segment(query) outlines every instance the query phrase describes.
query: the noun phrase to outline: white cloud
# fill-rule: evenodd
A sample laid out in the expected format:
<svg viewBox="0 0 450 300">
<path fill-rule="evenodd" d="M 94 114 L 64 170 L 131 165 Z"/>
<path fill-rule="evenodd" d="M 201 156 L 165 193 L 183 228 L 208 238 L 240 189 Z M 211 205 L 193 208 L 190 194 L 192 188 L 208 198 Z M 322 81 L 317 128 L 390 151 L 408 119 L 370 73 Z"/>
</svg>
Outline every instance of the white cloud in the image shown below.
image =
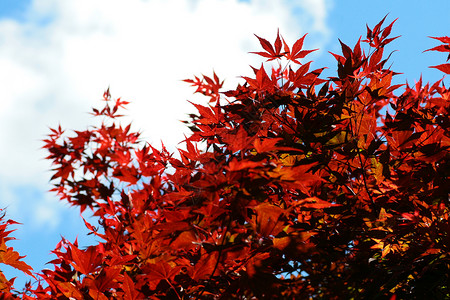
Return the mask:
<svg viewBox="0 0 450 300">
<path fill-rule="evenodd" d="M 136 129 L 142 129 L 147 140 L 158 145 L 161 138 L 167 146 L 175 146 L 187 132 L 179 120 L 187 119 L 187 113 L 195 111 L 185 100 L 194 99 L 191 88 L 180 80 L 201 74 L 210 75 L 214 69 L 230 89 L 238 80 L 237 76 L 251 73 L 248 65 L 259 65 L 261 59 L 247 52 L 260 49 L 254 33 L 273 41 L 278 27 L 288 42 L 292 42 L 308 31 L 316 43 L 308 48 L 323 46 L 327 41 L 328 33 L 326 22 L 329 0 L 280 1 L 258 0 L 243 2 L 236 0 L 73 0 L 34 0 L 26 14 L 25 22 L 0 21 L 0 138 L 2 142 L 0 153 L 2 164 L 0 171 L 1 189 L 7 189 L 7 185 L 34 185 L 45 191 L 50 173 L 45 171 L 50 167 L 42 158 L 46 153 L 38 149 L 43 145 L 40 141 L 48 132 L 48 126 L 54 127 L 61 123 L 64 128 L 84 129 L 92 120 L 87 113 L 92 106 L 98 106 L 103 92 L 110 85 L 113 97 L 120 97 L 131 102 L 128 113 Z M 45 201 L 45 209 L 36 208 L 39 224 L 56 215 Z M 11 204 L 12 200 L 3 199 L 2 203 L 9 205 L 25 205 L 26 198 Z"/>
</svg>

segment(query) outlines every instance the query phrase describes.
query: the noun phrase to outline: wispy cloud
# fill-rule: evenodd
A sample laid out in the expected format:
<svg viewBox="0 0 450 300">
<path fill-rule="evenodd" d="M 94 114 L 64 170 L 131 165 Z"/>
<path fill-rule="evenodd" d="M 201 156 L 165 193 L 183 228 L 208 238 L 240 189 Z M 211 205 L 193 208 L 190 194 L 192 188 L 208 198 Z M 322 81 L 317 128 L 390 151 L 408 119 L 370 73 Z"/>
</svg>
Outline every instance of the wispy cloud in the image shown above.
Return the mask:
<svg viewBox="0 0 450 300">
<path fill-rule="evenodd" d="M 329 0 L 282 1 L 256 0 L 246 2 L 234 0 L 95 0 L 34 0 L 21 21 L 5 20 L 0 22 L 0 74 L 1 92 L 0 119 L 1 159 L 0 178 L 2 182 L 0 194 L 7 198 L 0 199 L 2 205 L 20 207 L 30 200 L 11 196 L 8 186 L 32 185 L 43 191 L 48 190 L 49 164 L 42 159 L 46 153 L 38 149 L 43 145 L 40 141 L 48 132 L 48 126 L 55 127 L 61 122 L 64 128 L 83 129 L 92 119 L 86 112 L 98 104 L 103 91 L 110 85 L 113 97 L 121 97 L 133 103 L 129 106 L 128 114 L 136 129 L 142 129 L 144 137 L 150 142 L 159 144 L 160 139 L 167 145 L 175 146 L 187 131 L 181 123 L 193 109 L 185 100 L 193 98 L 192 89 L 180 81 L 193 75 L 217 73 L 231 87 L 240 80 L 236 76 L 250 73 L 249 64 L 258 65 L 260 60 L 247 52 L 259 49 L 254 33 L 273 39 L 278 28 L 288 41 L 292 42 L 308 31 L 315 48 L 326 43 L 329 30 L 326 24 Z M 57 226 L 53 220 L 57 210 L 46 201 L 35 205 L 35 223 Z"/>
</svg>

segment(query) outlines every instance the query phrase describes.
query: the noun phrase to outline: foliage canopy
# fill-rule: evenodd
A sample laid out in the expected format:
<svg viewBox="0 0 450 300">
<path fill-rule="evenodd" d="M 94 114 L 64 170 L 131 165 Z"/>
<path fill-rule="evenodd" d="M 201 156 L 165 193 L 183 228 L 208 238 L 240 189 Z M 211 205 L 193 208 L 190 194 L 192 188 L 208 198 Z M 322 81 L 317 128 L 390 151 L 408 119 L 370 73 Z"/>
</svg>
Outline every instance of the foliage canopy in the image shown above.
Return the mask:
<svg viewBox="0 0 450 300">
<path fill-rule="evenodd" d="M 386 67 L 385 46 L 394 40 L 389 36 L 394 22 L 383 28 L 384 18 L 351 48 L 341 42 L 342 54 L 331 53 L 337 61 L 336 77 L 320 78 L 323 69 L 310 70 L 311 62 L 302 62 L 312 50 L 303 50 L 304 35 L 290 47 L 278 33 L 273 44 L 257 35 L 263 50 L 255 53 L 275 63 L 269 72 L 265 65 L 254 69 L 254 77 L 244 77 L 245 83 L 230 91 L 221 92 L 222 83 L 216 74 L 185 80 L 210 100 L 208 105 L 193 104 L 198 111 L 187 124 L 192 130 L 177 158 L 163 147 L 158 149 L 139 140 L 139 134 L 118 122 L 121 110 L 128 102 L 112 98 L 108 89 L 103 96 L 105 107 L 93 110 L 93 114 L 103 119 L 102 124 L 67 136 L 61 128 L 53 129 L 44 143 L 54 167 L 54 190 L 61 199 L 84 210 L 89 208 L 99 220 L 98 226 L 85 222 L 90 232 L 98 237 L 101 242 L 85 249 L 64 239 L 55 248 L 54 270 L 44 270 L 35 276 L 41 281 L 25 288 L 22 299 L 227 299 L 394 298 L 450 297 L 449 153 L 450 141 L 450 91 L 441 80 L 433 84 L 393 85 L 391 80 L 397 73 Z M 32 274 L 17 252 L 5 245 L 9 233 L 6 228 L 12 221 L 1 224 L 0 261 Z M 4 299 L 15 299 L 12 282 L 1 276 L 0 285 Z M 430 50 L 450 53 L 450 37 L 437 37 L 442 44 Z M 450 75 L 450 63 L 433 66 Z"/>
</svg>

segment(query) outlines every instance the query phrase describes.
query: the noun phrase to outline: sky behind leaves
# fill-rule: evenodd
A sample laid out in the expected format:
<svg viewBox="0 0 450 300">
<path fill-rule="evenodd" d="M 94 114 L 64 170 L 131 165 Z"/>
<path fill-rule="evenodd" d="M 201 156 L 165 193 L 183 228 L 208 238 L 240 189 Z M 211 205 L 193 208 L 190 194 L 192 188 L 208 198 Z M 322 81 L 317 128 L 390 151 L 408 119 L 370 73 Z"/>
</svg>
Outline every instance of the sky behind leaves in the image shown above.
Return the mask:
<svg viewBox="0 0 450 300">
<path fill-rule="evenodd" d="M 402 35 L 387 50 L 399 50 L 391 56 L 392 70 L 405 74 L 397 76 L 397 81 L 414 83 L 422 73 L 425 81 L 434 81 L 441 78 L 441 73 L 426 66 L 443 63 L 446 58 L 438 53 L 421 52 L 438 44 L 427 36 L 450 36 L 450 2 L 443 0 L 430 2 L 416 1 L 357 1 L 305 0 L 301 1 L 237 0 L 108 0 L 36 0 L 32 1 L 4 0 L 0 3 L 0 82 L 1 86 L 0 135 L 3 145 L 0 149 L 1 164 L 0 175 L 0 206 L 7 207 L 8 217 L 23 223 L 14 234 L 18 239 L 10 244 L 27 257 L 26 261 L 38 271 L 53 257 L 48 255 L 62 235 L 73 241 L 77 235 L 81 245 L 91 242 L 83 235 L 83 225 L 77 211 L 60 202 L 49 192 L 50 165 L 43 159 L 45 152 L 39 149 L 49 127 L 55 127 L 59 124 L 68 129 L 84 129 L 93 119 L 87 114 L 92 106 L 98 106 L 103 92 L 109 85 L 113 97 L 119 97 L 130 102 L 127 121 L 132 121 L 136 130 L 142 129 L 144 139 L 157 146 L 163 141 L 172 151 L 188 132 L 181 123 L 193 109 L 185 100 L 207 101 L 192 95 L 193 90 L 180 80 L 197 75 L 210 75 L 213 70 L 231 87 L 243 80 L 237 77 L 252 74 L 249 65 L 259 66 L 261 62 L 257 56 L 247 53 L 260 50 L 255 34 L 273 41 L 278 28 L 289 44 L 308 32 L 305 42 L 305 49 L 321 48 L 312 57 L 316 68 L 327 66 L 326 76 L 333 76 L 336 63 L 328 51 L 338 53 L 340 49 L 338 38 L 352 47 L 360 36 L 365 34 L 366 23 L 373 27 L 387 14 L 388 23 L 399 17 L 391 35 Z M 5 270 L 12 276 L 21 275 L 14 271 Z M 22 285 L 20 277 L 16 285 Z"/>
</svg>

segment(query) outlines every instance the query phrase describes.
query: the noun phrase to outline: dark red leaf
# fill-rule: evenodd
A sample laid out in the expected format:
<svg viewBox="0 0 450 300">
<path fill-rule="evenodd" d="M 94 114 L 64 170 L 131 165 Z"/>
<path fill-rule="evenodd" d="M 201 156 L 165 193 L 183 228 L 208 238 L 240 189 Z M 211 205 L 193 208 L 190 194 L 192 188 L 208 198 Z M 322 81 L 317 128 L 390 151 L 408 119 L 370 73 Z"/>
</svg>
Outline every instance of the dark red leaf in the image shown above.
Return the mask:
<svg viewBox="0 0 450 300">
<path fill-rule="evenodd" d="M 430 68 L 435 68 L 447 74 L 450 74 L 450 65 L 449 63 L 447 64 L 443 64 L 434 66 L 430 66 Z"/>
</svg>

